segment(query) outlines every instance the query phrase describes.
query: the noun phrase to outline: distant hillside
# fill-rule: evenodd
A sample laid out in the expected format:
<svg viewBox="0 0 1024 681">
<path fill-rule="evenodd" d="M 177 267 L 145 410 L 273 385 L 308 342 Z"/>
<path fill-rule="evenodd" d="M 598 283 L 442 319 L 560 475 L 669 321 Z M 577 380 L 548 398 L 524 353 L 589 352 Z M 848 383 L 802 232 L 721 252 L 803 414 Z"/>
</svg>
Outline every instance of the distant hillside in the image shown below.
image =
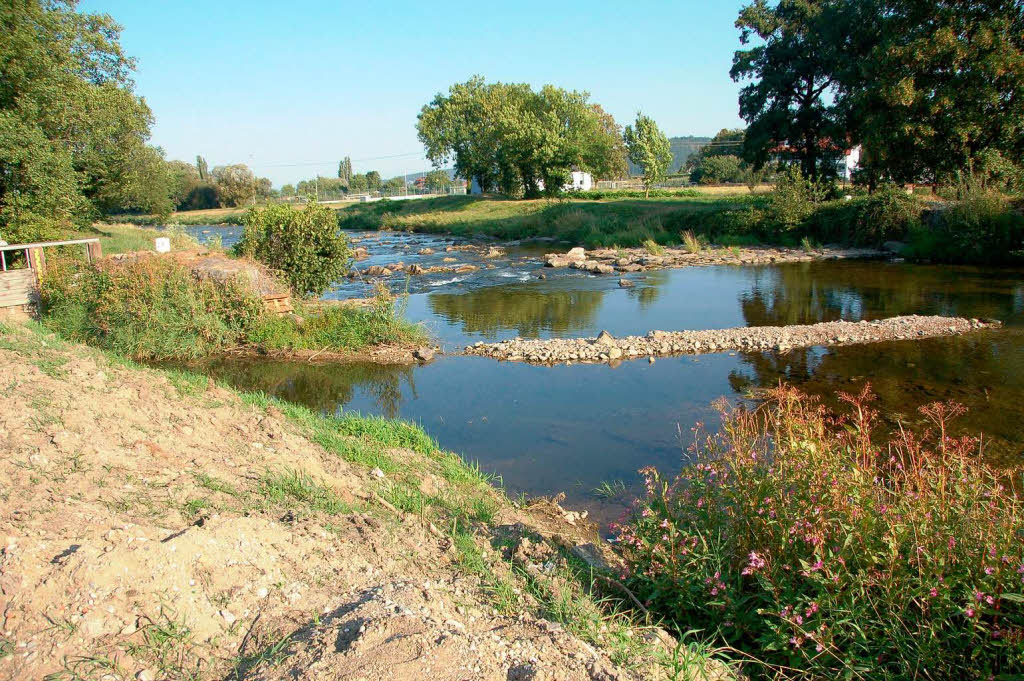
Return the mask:
<svg viewBox="0 0 1024 681">
<path fill-rule="evenodd" d="M 711 141 L 712 137 L 686 136 L 669 138 L 673 160 L 668 173 L 673 173 L 678 172 L 680 168 L 684 166 L 691 156 L 696 154 L 699 150 L 700 146 Z M 629 171 L 631 175 L 637 175 L 642 174 L 642 169 L 630 163 Z"/>
</svg>

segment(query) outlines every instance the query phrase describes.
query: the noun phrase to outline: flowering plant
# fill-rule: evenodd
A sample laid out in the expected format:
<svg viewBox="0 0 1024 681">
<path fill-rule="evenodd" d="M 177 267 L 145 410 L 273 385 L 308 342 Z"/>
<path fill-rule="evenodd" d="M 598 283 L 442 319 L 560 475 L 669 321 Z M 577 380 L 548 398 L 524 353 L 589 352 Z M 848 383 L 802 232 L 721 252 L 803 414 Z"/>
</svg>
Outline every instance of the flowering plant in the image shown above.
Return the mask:
<svg viewBox="0 0 1024 681">
<path fill-rule="evenodd" d="M 781 387 L 757 410 L 722 407 L 723 427 L 716 436 L 699 432 L 691 451 L 694 461 L 672 480 L 645 468 L 646 493 L 628 522 L 616 529 L 629 566 L 628 582 L 648 606 L 685 630 L 696 628 L 766 663 L 774 674 L 884 678 L 982 678 L 1024 672 L 1024 502 L 1009 489 L 1019 471 L 999 471 L 979 461 L 980 441 L 947 434 L 949 420 L 963 412 L 959 405 L 931 405 L 920 410 L 930 426 L 919 437 L 902 429 L 890 438 L 873 437 L 874 413 L 868 388 L 858 396 L 840 395 L 851 407 L 851 414 L 838 419 L 795 389 Z"/>
</svg>

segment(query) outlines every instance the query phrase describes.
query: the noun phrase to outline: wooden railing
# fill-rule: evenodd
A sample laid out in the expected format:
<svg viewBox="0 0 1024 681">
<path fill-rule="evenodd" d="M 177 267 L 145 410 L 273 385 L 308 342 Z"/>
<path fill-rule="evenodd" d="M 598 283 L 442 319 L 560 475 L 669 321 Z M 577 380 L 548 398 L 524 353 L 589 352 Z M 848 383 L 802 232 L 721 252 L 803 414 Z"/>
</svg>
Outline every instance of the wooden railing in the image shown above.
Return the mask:
<svg viewBox="0 0 1024 681">
<path fill-rule="evenodd" d="M 101 245 L 98 238 L 81 239 L 8 245 L 0 245 L 0 307 L 11 307 L 30 303 L 46 267 L 44 248 L 81 245 L 85 247 L 86 256 L 89 261 L 102 257 Z M 26 266 L 21 268 L 9 268 L 7 253 L 23 252 Z"/>
</svg>

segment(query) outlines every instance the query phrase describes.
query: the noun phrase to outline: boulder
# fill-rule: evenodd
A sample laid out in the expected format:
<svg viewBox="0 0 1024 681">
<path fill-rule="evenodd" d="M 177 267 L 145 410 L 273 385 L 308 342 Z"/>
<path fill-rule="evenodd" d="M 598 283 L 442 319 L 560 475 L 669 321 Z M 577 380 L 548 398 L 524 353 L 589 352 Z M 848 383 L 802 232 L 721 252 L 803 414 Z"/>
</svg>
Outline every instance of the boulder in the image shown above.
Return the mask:
<svg viewBox="0 0 1024 681">
<path fill-rule="evenodd" d="M 597 337 L 594 342 L 595 345 L 611 346 L 615 344 L 615 339 L 607 330 L 602 330 Z"/>
<path fill-rule="evenodd" d="M 564 256 L 570 260 L 586 260 L 586 252 L 584 248 L 580 247 L 576 247 L 569 250 Z"/>
<path fill-rule="evenodd" d="M 386 267 L 378 265 L 374 265 L 363 270 L 363 275 L 374 276 L 388 276 L 392 274 L 392 270 L 391 270 Z"/>
<path fill-rule="evenodd" d="M 413 351 L 414 358 L 422 362 L 427 362 L 433 359 L 435 355 L 434 350 L 428 347 L 419 347 Z"/>
<path fill-rule="evenodd" d="M 883 244 L 882 249 L 887 252 L 899 254 L 906 248 L 906 243 L 899 241 L 887 241 Z"/>
<path fill-rule="evenodd" d="M 633 287 L 634 283 L 628 279 L 620 278 L 618 283 L 620 287 L 625 288 Z"/>
</svg>

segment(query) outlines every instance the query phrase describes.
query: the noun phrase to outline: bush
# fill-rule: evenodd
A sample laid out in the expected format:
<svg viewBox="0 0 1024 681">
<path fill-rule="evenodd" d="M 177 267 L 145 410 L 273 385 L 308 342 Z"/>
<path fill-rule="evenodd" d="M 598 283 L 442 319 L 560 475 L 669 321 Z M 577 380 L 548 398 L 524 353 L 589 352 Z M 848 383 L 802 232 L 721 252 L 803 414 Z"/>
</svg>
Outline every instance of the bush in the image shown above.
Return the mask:
<svg viewBox="0 0 1024 681">
<path fill-rule="evenodd" d="M 820 241 L 877 246 L 888 240 L 900 240 L 919 225 L 923 209 L 922 203 L 899 187 L 888 185 L 881 187 L 871 194 L 853 196 L 850 200 L 831 201 L 818 207 L 806 220 L 802 230 Z"/>
<path fill-rule="evenodd" d="M 752 174 L 739 157 L 734 155 L 713 155 L 702 157 L 690 175 L 690 181 L 702 185 L 726 183 L 745 183 Z"/>
<path fill-rule="evenodd" d="M 52 262 L 43 281 L 40 293 L 43 323 L 64 337 L 114 351 L 120 355 L 142 359 L 195 359 L 236 345 L 261 323 L 265 315 L 263 301 L 241 286 L 197 280 L 189 270 L 169 259 L 151 257 L 124 264 L 109 263 L 87 264 L 68 260 Z"/>
<path fill-rule="evenodd" d="M 722 435 L 699 439 L 692 451 L 696 461 L 673 480 L 664 480 L 653 468 L 645 471 L 647 492 L 632 520 L 618 532 L 631 569 L 629 584 L 650 608 L 684 630 L 699 629 L 766 663 L 769 675 L 817 678 L 1006 678 L 1024 671 L 1024 504 L 1004 486 L 1005 477 L 977 460 L 978 441 L 949 437 L 948 420 L 962 411 L 958 406 L 931 405 L 920 410 L 933 427 L 918 439 L 907 432 L 878 445 L 872 437 L 873 414 L 866 391 L 857 397 L 841 396 L 853 406 L 851 417 L 836 420 L 793 389 L 779 388 L 769 403 L 754 411 L 735 410 L 724 414 Z"/>
<path fill-rule="evenodd" d="M 768 198 L 765 217 L 766 227 L 780 234 L 796 230 L 813 214 L 817 206 L 832 198 L 835 198 L 835 187 L 822 181 L 816 182 L 804 177 L 799 168 L 791 166 L 778 180 Z"/>
<path fill-rule="evenodd" d="M 382 286 L 369 307 L 339 306 L 326 307 L 306 316 L 303 324 L 297 325 L 289 318 L 271 317 L 249 334 L 248 341 L 268 350 L 314 349 L 357 350 L 371 345 L 424 342 L 425 336 L 420 327 L 407 321 L 404 317 L 404 310 L 396 309 L 395 298 Z"/>
<path fill-rule="evenodd" d="M 244 218 L 245 229 L 243 236 L 236 246 L 236 252 L 258 259 L 271 268 L 281 271 L 297 294 L 320 296 L 332 284 L 347 273 L 352 254 L 346 237 L 340 233 L 335 213 L 331 209 L 312 201 L 299 210 L 281 204 L 249 209 Z"/>
<path fill-rule="evenodd" d="M 906 253 L 909 257 L 955 263 L 1014 264 L 1024 260 L 1024 217 L 1002 194 L 978 189 L 966 193 L 965 198 L 951 203 L 946 209 L 932 215 L 928 225 L 912 229 L 909 235 L 909 246 Z"/>
</svg>

